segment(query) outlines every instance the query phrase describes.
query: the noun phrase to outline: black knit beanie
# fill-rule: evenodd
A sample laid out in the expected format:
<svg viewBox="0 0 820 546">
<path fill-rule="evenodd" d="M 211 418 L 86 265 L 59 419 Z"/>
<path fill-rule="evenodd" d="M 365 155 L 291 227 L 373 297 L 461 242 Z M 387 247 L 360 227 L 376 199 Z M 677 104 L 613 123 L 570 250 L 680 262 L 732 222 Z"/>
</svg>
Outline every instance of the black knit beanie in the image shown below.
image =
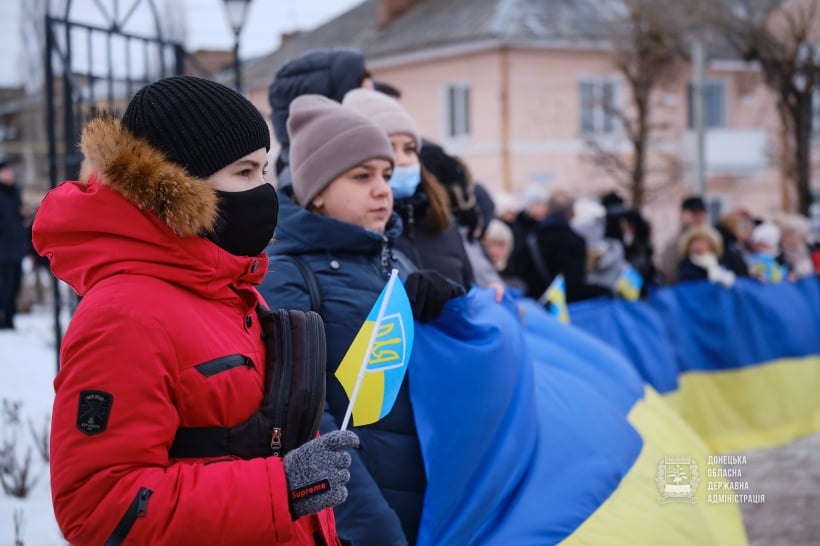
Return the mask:
<svg viewBox="0 0 820 546">
<path fill-rule="evenodd" d="M 174 76 L 151 83 L 138 91 L 129 103 L 121 121 L 135 136 L 143 138 L 160 151 L 171 161 L 183 167 L 194 177 L 206 178 L 237 160 L 260 148 L 270 149 L 270 132 L 262 116 L 253 104 L 240 94 L 224 85 L 209 80 L 188 76 Z"/>
</svg>

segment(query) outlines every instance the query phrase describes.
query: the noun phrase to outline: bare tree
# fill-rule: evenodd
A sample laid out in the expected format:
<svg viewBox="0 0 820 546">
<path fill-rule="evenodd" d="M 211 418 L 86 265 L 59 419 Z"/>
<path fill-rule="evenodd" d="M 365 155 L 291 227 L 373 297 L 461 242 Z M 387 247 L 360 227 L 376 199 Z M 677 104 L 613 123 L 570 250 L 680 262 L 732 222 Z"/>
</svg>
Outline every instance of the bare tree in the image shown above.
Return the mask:
<svg viewBox="0 0 820 546">
<path fill-rule="evenodd" d="M 43 21 L 48 5 L 48 0 L 29 0 L 21 4 L 19 34 L 22 45 L 19 61 L 22 73 L 22 79 L 29 93 L 40 89 L 43 83 L 44 76 L 45 32 Z"/>
<path fill-rule="evenodd" d="M 783 208 L 807 214 L 812 201 L 811 186 L 812 171 L 811 154 L 813 97 L 820 91 L 820 1 L 812 0 L 716 0 L 711 2 L 710 19 L 718 30 L 747 61 L 754 61 L 759 64 L 766 84 L 777 96 L 777 110 L 782 126 L 781 172 L 784 180 L 790 182 L 790 191 L 784 193 Z M 792 192 L 796 197 L 796 203 L 791 198 Z"/>
<path fill-rule="evenodd" d="M 639 207 L 646 202 L 650 189 L 660 189 L 679 180 L 680 164 L 674 155 L 651 149 L 667 126 L 653 118 L 654 109 L 658 106 L 658 90 L 678 74 L 684 58 L 683 38 L 688 19 L 684 17 L 680 2 L 668 0 L 609 0 L 603 2 L 592 0 L 592 4 L 601 18 L 603 31 L 601 38 L 611 46 L 612 63 L 626 84 L 629 99 L 621 104 L 605 99 L 600 106 L 606 114 L 617 119 L 629 144 L 629 154 L 605 145 L 596 136 L 586 139 L 592 163 L 613 177 L 617 183 L 629 192 L 633 206 Z"/>
</svg>

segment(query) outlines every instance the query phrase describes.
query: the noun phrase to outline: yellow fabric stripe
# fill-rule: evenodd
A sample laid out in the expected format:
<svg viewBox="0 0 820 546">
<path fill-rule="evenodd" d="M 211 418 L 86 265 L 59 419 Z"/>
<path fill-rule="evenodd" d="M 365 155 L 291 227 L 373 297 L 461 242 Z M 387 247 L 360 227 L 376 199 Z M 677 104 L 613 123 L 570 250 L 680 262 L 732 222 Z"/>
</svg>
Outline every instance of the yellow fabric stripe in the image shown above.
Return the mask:
<svg viewBox="0 0 820 546">
<path fill-rule="evenodd" d="M 710 448 L 717 453 L 744 451 L 772 447 L 820 431 L 820 355 L 801 358 L 781 359 L 762 364 L 731 370 L 716 372 L 686 372 L 679 377 L 679 390 L 664 396 L 665 400 L 698 432 Z"/>
<path fill-rule="evenodd" d="M 629 421 L 640 433 L 645 443 L 638 458 L 612 495 L 571 535 L 561 545 L 618 546 L 633 546 L 638 544 L 674 546 L 741 545 L 748 544 L 738 504 L 711 504 L 707 503 L 708 482 L 726 482 L 724 478 L 707 477 L 709 449 L 698 436 L 651 387 L 647 387 L 645 397 L 634 406 L 629 415 Z M 674 456 L 689 456 L 696 467 L 699 478 L 698 484 L 693 481 L 695 503 L 675 502 L 661 503 L 662 489 L 658 482 L 658 473 L 661 463 Z"/>
</svg>

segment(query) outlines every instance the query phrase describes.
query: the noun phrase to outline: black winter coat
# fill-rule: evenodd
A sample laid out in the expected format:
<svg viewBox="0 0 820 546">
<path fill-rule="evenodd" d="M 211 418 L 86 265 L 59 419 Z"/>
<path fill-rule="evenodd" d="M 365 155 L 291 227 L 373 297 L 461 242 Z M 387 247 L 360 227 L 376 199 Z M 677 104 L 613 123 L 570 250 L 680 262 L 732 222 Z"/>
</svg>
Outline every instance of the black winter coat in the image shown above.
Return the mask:
<svg viewBox="0 0 820 546">
<path fill-rule="evenodd" d="M 535 231 L 539 250 L 549 274 L 546 278 L 541 275 L 536 267 L 526 242 L 520 244 L 513 254 L 516 274 L 526 283 L 528 296 L 538 300 L 558 273 L 564 274 L 566 298 L 568 303 L 612 294 L 608 289 L 586 283 L 587 246 L 584 238 L 574 231 L 567 220 L 563 216 L 551 215 L 539 223 Z"/>
<path fill-rule="evenodd" d="M 27 241 L 26 230 L 24 226 L 24 219 L 21 213 L 22 202 L 19 188 L 14 184 L 10 185 L 0 184 L 0 262 L 19 263 L 25 255 L 27 247 Z"/>
<path fill-rule="evenodd" d="M 719 224 L 715 226 L 722 238 L 723 242 L 723 253 L 720 259 L 721 263 L 728 269 L 737 275 L 745 277 L 749 276 L 748 267 L 744 255 L 737 237 L 728 229 Z"/>
<path fill-rule="evenodd" d="M 396 243 L 396 248 L 408 256 L 419 269 L 432 269 L 469 290 L 474 281 L 474 275 L 471 264 L 464 247 L 464 242 L 458 226 L 452 217 L 449 228 L 440 233 L 434 233 L 426 220 L 429 204 L 428 196 L 423 192 L 419 191 L 411 197 L 394 201 L 394 210 L 402 217 L 403 229 L 401 236 Z"/>
<path fill-rule="evenodd" d="M 331 49 L 312 50 L 287 62 L 277 72 L 269 88 L 269 100 L 272 110 L 272 123 L 275 136 L 281 147 L 276 164 L 280 190 L 291 183 L 289 168 L 289 137 L 286 125 L 291 102 L 297 97 L 306 94 L 319 94 L 341 103 L 344 96 L 348 91 L 361 86 L 364 73 L 364 57 L 360 50 L 337 48 Z"/>
<path fill-rule="evenodd" d="M 407 257 L 391 247 L 402 229 L 400 218 L 394 213 L 383 235 L 360 227 L 311 213 L 294 202 L 287 191 L 280 191 L 280 214 L 275 240 L 266 250 L 270 258 L 269 271 L 258 289 L 270 307 L 307 310 L 311 308 L 306 280 L 297 268 L 293 255 L 301 256 L 314 274 L 321 297 L 321 314 L 325 323 L 327 343 L 327 403 L 320 429 L 323 433 L 339 429 L 349 400 L 334 373 L 389 277 L 391 268 L 397 268 L 402 279 L 417 269 Z M 352 452 L 351 479 L 347 486 L 349 493 L 348 500 L 334 508 L 338 535 L 355 546 L 373 545 L 388 546 L 414 542 L 419 527 L 426 483 L 423 461 L 405 377 L 393 409 L 381 420 L 371 425 L 350 428 L 360 437 L 361 448 Z"/>
</svg>

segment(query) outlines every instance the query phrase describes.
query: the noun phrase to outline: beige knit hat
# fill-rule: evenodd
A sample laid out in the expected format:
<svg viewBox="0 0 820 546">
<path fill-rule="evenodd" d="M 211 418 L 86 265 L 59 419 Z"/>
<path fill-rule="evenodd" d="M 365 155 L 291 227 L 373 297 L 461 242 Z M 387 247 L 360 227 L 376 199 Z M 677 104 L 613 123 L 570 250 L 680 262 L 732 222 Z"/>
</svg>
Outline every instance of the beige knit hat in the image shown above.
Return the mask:
<svg viewBox="0 0 820 546">
<path fill-rule="evenodd" d="M 384 131 L 367 118 L 321 95 L 308 94 L 297 97 L 291 104 L 287 127 L 290 138 L 290 160 L 294 193 L 299 203 L 304 207 L 308 206 L 316 195 L 339 176 L 359 164 L 374 158 L 383 158 L 395 164 L 391 144 Z"/>
<path fill-rule="evenodd" d="M 344 106 L 363 115 L 381 127 L 389 136 L 400 133 L 409 135 L 415 139 L 417 149 L 421 149 L 421 136 L 413 119 L 402 105 L 390 96 L 380 92 L 363 88 L 356 88 L 346 93 L 342 102 Z"/>
</svg>

